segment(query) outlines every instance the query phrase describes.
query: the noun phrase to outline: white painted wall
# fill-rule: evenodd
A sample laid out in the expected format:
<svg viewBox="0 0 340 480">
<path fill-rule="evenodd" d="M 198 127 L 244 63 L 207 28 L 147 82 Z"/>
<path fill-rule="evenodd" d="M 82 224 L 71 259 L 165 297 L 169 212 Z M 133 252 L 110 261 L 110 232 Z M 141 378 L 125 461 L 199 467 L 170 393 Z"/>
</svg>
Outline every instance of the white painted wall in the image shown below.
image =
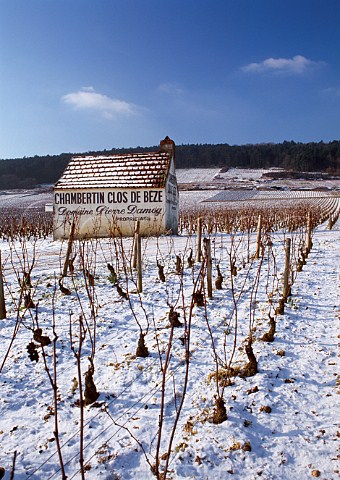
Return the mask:
<svg viewBox="0 0 340 480">
<path fill-rule="evenodd" d="M 165 203 L 165 226 L 167 230 L 171 230 L 173 234 L 178 234 L 178 226 L 179 204 L 179 195 L 176 176 L 175 165 L 173 159 L 172 160 L 170 166 L 165 189 L 166 194 Z"/>
<path fill-rule="evenodd" d="M 168 229 L 173 228 L 173 233 L 177 233 L 178 217 L 178 193 L 176 184 L 176 195 L 170 188 L 170 179 L 168 185 L 169 193 L 166 193 L 166 189 L 93 189 L 89 190 L 71 189 L 67 190 L 55 189 L 54 194 L 54 239 L 67 238 L 73 218 L 76 222 L 76 238 L 90 237 L 127 236 L 133 236 L 135 221 L 140 219 L 140 230 L 142 235 L 165 233 Z M 170 178 L 173 183 L 173 177 Z"/>
</svg>

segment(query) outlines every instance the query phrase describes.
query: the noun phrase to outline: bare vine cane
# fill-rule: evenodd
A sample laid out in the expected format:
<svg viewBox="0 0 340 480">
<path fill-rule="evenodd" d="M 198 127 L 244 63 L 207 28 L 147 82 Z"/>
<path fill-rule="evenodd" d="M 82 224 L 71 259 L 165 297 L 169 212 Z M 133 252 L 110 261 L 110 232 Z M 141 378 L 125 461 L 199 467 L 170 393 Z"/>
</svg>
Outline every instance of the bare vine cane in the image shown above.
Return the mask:
<svg viewBox="0 0 340 480">
<path fill-rule="evenodd" d="M 5 299 L 4 292 L 3 273 L 2 265 L 1 250 L 0 251 L 0 320 L 1 320 L 5 319 L 7 314 L 6 309 Z"/>
</svg>

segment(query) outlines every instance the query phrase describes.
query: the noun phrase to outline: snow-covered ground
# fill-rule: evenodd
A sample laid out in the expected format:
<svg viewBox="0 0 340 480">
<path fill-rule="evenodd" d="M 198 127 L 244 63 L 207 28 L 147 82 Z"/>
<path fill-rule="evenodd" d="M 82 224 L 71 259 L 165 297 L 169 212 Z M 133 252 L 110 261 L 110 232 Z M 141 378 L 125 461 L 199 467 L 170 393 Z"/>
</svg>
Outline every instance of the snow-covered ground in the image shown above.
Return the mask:
<svg viewBox="0 0 340 480">
<path fill-rule="evenodd" d="M 266 189 L 305 190 L 321 189 L 326 190 L 340 190 L 340 178 L 314 179 L 293 179 L 289 178 L 279 179 L 269 177 L 271 172 L 276 173 L 281 170 L 276 168 L 266 169 L 253 169 L 229 168 L 225 173 L 218 169 L 214 169 L 210 168 L 204 169 L 201 168 L 197 169 L 177 169 L 176 174 L 180 189 L 219 189 Z M 269 176 L 264 176 L 264 174 L 269 174 Z"/>
<path fill-rule="evenodd" d="M 234 202 L 253 201 L 264 201 L 277 199 L 292 200 L 315 197 L 316 198 L 324 198 L 332 196 L 340 196 L 340 179 L 326 180 L 307 180 L 285 179 L 273 180 L 263 177 L 263 174 L 278 169 L 251 169 L 231 168 L 226 172 L 220 172 L 219 168 L 197 169 L 177 169 L 176 174 L 179 187 L 180 208 L 185 209 L 189 207 L 202 208 L 212 208 L 221 202 L 229 208 L 235 208 Z M 44 211 L 45 205 L 53 203 L 53 191 L 52 186 L 46 186 L 42 188 L 33 189 L 0 191 L 0 210 L 15 208 L 21 209 L 23 214 L 26 211 L 37 210 Z M 213 204 L 208 205 L 207 201 Z"/>
<path fill-rule="evenodd" d="M 242 208 L 245 201 L 247 206 L 252 205 L 256 207 L 261 206 L 275 202 L 289 202 L 293 205 L 298 201 L 306 201 L 313 202 L 314 198 L 317 202 L 321 199 L 328 199 L 340 196 L 338 191 L 296 190 L 292 191 L 288 190 L 282 191 L 269 191 L 241 189 L 229 189 L 211 188 L 207 189 L 201 188 L 197 190 L 179 190 L 179 197 L 180 209 L 183 210 L 194 208 L 198 210 L 223 206 L 229 208 Z M 34 210 L 45 211 L 45 205 L 52 204 L 53 200 L 52 190 L 48 191 L 32 190 L 26 190 L 24 191 L 9 191 L 0 193 L 0 211 L 14 208 L 22 214 L 29 213 Z M 317 181 L 314 186 L 318 186 Z"/>
<path fill-rule="evenodd" d="M 220 168 L 189 168 L 187 169 L 177 169 L 176 172 L 177 179 L 180 184 L 203 182 L 211 182 L 214 180 L 224 180 L 228 181 L 233 180 L 247 181 L 256 180 L 260 180 L 264 174 L 273 171 L 277 172 L 279 169 L 254 169 L 230 168 L 222 173 Z"/>
<path fill-rule="evenodd" d="M 143 239 L 143 294 L 136 294 L 135 274 L 123 268 L 120 242 L 106 240 L 76 244 L 75 276 L 64 279 L 64 286 L 71 290 L 71 295 L 64 295 L 56 284 L 63 266 L 67 244 L 45 240 L 0 245 L 4 272 L 7 318 L 0 321 L 1 346 L 0 357 L 0 464 L 6 469 L 5 480 L 9 479 L 15 454 L 15 480 L 61 479 L 55 436 L 53 393 L 39 344 L 36 340 L 39 361 L 30 361 L 27 349 L 39 324 L 43 335 L 55 340 L 59 430 L 62 457 L 68 479 L 82 478 L 79 472 L 80 413 L 77 364 L 74 353 L 79 350 L 81 317 L 85 324 L 81 356 L 82 381 L 94 349 L 95 383 L 100 395 L 95 403 L 85 408 L 84 429 L 85 479 L 153 479 L 149 464 L 155 463 L 162 398 L 162 378 L 171 331 L 168 315 L 170 306 L 174 306 L 182 323 L 191 321 L 190 358 L 187 391 L 170 451 L 168 479 L 302 480 L 317 477 L 327 480 L 340 478 L 340 388 L 339 365 L 340 275 L 340 220 L 331 231 L 321 224 L 314 232 L 312 250 L 302 271 L 298 272 L 283 315 L 275 315 L 275 309 L 281 294 L 284 259 L 284 240 L 289 234 L 294 245 L 298 244 L 301 233 L 278 232 L 274 234 L 262 260 L 248 261 L 248 238 L 238 234 L 234 239 L 223 233 L 211 237 L 214 279 L 218 264 L 224 277 L 222 290 L 213 289 L 213 297 L 206 300 L 206 308 L 194 306 L 190 319 L 191 296 L 199 276 L 200 263 L 189 269 L 186 261 L 191 249 L 196 252 L 196 236 L 188 236 Z M 159 454 L 161 465 L 165 465 L 170 436 L 182 396 L 185 378 L 187 337 L 182 326 L 173 330 L 173 339 L 165 377 L 164 418 Z M 258 374 L 247 378 L 234 377 L 230 386 L 217 386 L 223 394 L 228 419 L 220 424 L 212 423 L 216 392 L 214 350 L 218 356 L 220 369 L 231 361 L 234 367 L 243 367 L 247 360 L 244 346 L 250 330 L 254 338 L 253 349 L 258 362 Z M 25 310 L 20 300 L 19 279 L 30 267 L 35 252 L 35 262 L 31 274 L 31 295 L 38 309 Z M 116 267 L 122 289 L 129 292 L 129 300 L 122 298 L 110 280 L 107 262 Z M 140 328 L 146 333 L 145 342 L 150 355 L 144 359 L 135 356 Z M 86 268 L 95 274 L 94 287 L 86 289 L 80 261 L 82 251 Z M 269 315 L 276 319 L 276 334 L 272 344 L 260 340 L 269 327 Z M 46 365 L 53 374 L 53 344 L 45 346 Z M 184 261 L 183 278 L 175 272 L 176 254 Z M 230 252 L 236 256 L 237 276 L 230 277 Z M 164 265 L 165 283 L 159 280 L 156 261 Z M 124 243 L 125 256 L 130 259 L 131 241 L 127 238 Z M 250 239 L 250 252 L 254 252 L 254 235 Z M 55 338 L 52 329 L 53 319 L 55 323 Z"/>
<path fill-rule="evenodd" d="M 205 169 L 201 168 L 193 169 L 190 168 L 186 169 L 176 169 L 176 175 L 178 183 L 183 184 L 190 183 L 211 182 L 219 172 L 221 170 L 218 168 L 209 168 Z"/>
<path fill-rule="evenodd" d="M 5 208 L 13 208 L 13 207 L 21 209 L 37 209 L 44 210 L 45 204 L 53 202 L 52 192 L 52 188 L 48 189 L 50 190 L 44 189 L 22 190 L 15 191 L 11 190 L 5 191 L 0 191 L 0 209 Z"/>
</svg>

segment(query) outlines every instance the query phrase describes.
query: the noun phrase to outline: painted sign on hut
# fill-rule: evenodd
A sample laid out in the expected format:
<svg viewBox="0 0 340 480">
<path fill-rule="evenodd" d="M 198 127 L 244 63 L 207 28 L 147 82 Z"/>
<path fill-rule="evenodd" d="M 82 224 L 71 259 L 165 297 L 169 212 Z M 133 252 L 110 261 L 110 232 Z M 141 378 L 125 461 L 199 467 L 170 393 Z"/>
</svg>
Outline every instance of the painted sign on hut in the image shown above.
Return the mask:
<svg viewBox="0 0 340 480">
<path fill-rule="evenodd" d="M 175 143 L 167 136 L 160 144 L 160 148 L 158 152 L 135 153 L 119 155 L 73 157 L 66 168 L 62 176 L 54 187 L 54 239 L 66 238 L 69 234 L 70 226 L 75 222 L 75 238 L 105 237 L 114 236 L 133 236 L 136 220 L 140 220 L 140 231 L 142 235 L 154 235 L 168 233 L 178 234 L 178 190 L 175 169 Z"/>
</svg>

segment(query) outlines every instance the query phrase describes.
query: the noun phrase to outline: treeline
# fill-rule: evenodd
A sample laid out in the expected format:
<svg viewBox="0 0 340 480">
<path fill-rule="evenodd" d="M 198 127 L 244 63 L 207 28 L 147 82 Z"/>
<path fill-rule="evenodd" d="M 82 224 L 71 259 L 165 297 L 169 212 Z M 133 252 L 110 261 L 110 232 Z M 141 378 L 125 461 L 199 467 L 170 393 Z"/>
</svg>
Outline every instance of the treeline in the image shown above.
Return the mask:
<svg viewBox="0 0 340 480">
<path fill-rule="evenodd" d="M 261 168 L 278 167 L 287 169 L 287 170 L 311 172 L 316 171 L 325 172 L 334 175 L 340 175 L 340 141 L 335 141 L 328 143 L 321 142 L 317 143 L 298 143 L 291 141 L 286 141 L 280 144 L 260 144 L 237 146 L 231 146 L 227 144 L 209 145 L 190 145 L 180 146 L 176 148 L 176 153 L 177 157 L 176 162 L 178 168 L 207 167 L 216 166 L 226 169 L 231 167 L 254 168 Z"/>
<path fill-rule="evenodd" d="M 208 144 L 180 145 L 176 146 L 176 168 L 199 168 L 219 167 L 225 170 L 231 167 L 256 168 L 280 167 L 288 170 L 310 172 L 316 171 L 323 172 L 333 175 L 340 175 L 340 141 L 312 143 L 299 143 L 286 141 L 279 144 L 253 144 L 238 146 L 233 146 L 226 144 Z M 97 151 L 92 151 L 80 154 L 63 153 L 59 155 L 49 155 L 0 160 L 0 189 L 25 188 L 30 188 L 40 184 L 56 183 L 73 155 L 106 155 L 115 153 L 120 154 L 131 152 L 157 151 L 159 146 L 147 147 L 125 148 Z"/>
<path fill-rule="evenodd" d="M 73 154 L 63 154 L 50 156 L 52 155 L 28 157 L 4 160 L 0 160 L 0 189 L 32 188 L 38 185 L 55 183 L 63 172 Z"/>
</svg>

